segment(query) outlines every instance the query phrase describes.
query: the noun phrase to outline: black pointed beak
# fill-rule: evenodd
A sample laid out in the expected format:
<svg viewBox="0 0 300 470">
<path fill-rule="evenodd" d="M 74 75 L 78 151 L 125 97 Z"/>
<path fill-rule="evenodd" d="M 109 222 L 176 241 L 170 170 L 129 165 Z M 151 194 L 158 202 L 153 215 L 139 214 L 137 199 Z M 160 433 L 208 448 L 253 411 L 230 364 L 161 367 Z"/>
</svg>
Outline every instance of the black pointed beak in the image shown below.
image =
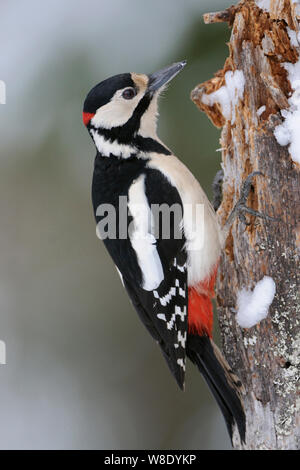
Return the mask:
<svg viewBox="0 0 300 470">
<path fill-rule="evenodd" d="M 183 61 L 181 62 L 175 63 L 160 70 L 148 76 L 149 80 L 148 85 L 148 92 L 153 93 L 173 79 L 179 72 L 183 69 L 187 62 Z"/>
</svg>

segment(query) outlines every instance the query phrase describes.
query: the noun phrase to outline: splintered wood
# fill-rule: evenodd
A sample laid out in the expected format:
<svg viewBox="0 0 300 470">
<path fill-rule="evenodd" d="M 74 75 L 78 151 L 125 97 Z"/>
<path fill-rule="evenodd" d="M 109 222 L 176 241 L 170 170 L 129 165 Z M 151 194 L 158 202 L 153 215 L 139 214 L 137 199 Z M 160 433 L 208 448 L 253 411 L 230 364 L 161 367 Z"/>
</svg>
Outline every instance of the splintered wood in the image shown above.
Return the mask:
<svg viewBox="0 0 300 470">
<path fill-rule="evenodd" d="M 246 215 L 250 224 L 246 225 L 236 218 L 226 238 L 220 264 L 217 291 L 218 309 L 224 352 L 233 369 L 240 377 L 246 388 L 245 406 L 247 418 L 247 439 L 245 449 L 299 449 L 299 406 L 297 407 L 297 395 L 299 388 L 300 343 L 299 328 L 299 273 L 300 191 L 299 164 L 292 159 L 287 146 L 280 146 L 274 135 L 274 129 L 284 121 L 284 111 L 290 108 L 289 100 L 293 89 L 284 63 L 295 64 L 299 59 L 300 49 L 297 40 L 299 30 L 298 17 L 299 3 L 286 0 L 255 1 L 246 0 L 222 12 L 210 13 L 204 16 L 206 23 L 226 21 L 232 28 L 228 57 L 222 70 L 218 71 L 213 78 L 197 86 L 192 92 L 191 96 L 196 105 L 205 112 L 215 126 L 221 127 L 222 166 L 224 171 L 223 198 L 218 213 L 220 225 L 224 225 L 234 205 L 238 201 L 242 184 L 251 172 L 259 171 L 264 175 L 253 178 L 253 187 L 247 203 L 253 209 L 277 218 L 277 222 Z M 251 290 L 265 276 L 270 276 L 276 284 L 276 294 L 266 319 L 249 329 L 242 328 L 236 323 L 237 295 L 243 289 Z M 243 448 L 235 435 L 234 444 L 236 448 Z"/>
</svg>

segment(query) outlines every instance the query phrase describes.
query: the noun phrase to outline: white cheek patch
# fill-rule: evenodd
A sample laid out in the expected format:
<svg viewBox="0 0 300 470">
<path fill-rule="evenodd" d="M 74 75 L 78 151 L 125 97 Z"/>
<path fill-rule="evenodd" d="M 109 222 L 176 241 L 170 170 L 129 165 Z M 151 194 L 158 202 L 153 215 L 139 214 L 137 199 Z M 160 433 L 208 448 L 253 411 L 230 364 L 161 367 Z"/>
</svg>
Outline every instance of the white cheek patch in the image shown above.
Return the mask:
<svg viewBox="0 0 300 470">
<path fill-rule="evenodd" d="M 138 93 L 133 99 L 127 100 L 122 97 L 123 92 L 127 87 L 117 91 L 108 103 L 101 107 L 96 111 L 95 116 L 91 119 L 91 123 L 95 128 L 111 129 L 112 127 L 116 127 L 124 125 L 128 121 L 132 115 L 141 98 L 141 93 Z"/>
</svg>

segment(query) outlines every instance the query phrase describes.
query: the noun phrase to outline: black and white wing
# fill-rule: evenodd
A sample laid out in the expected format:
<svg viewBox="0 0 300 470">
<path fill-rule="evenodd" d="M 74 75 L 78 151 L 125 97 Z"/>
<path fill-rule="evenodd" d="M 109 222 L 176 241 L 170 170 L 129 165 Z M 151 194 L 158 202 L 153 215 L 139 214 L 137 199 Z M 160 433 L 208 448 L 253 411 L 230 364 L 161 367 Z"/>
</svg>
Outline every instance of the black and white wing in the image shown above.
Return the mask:
<svg viewBox="0 0 300 470">
<path fill-rule="evenodd" d="M 97 225 L 103 218 L 97 209 L 101 204 L 111 202 L 117 211 L 117 237 L 106 237 L 103 241 L 113 260 L 122 278 L 125 287 L 141 319 L 153 337 L 160 345 L 168 364 L 180 387 L 184 385 L 187 330 L 187 307 L 188 303 L 185 240 L 181 230 L 182 218 L 182 203 L 177 190 L 160 171 L 140 166 L 142 159 L 124 160 L 108 181 L 110 167 L 94 173 L 93 188 L 93 201 Z M 127 236 L 120 236 L 119 225 L 124 218 L 117 200 L 121 196 L 125 196 L 128 202 L 128 216 Z M 165 220 L 163 210 L 156 219 L 150 209 L 163 205 L 168 212 L 168 207 L 176 208 L 181 213 L 181 217 L 169 210 L 171 216 Z M 127 186 L 120 185 L 120 181 L 125 181 Z M 133 178 L 127 183 L 130 172 Z M 121 176 L 124 166 L 124 179 Z M 166 221 L 167 227 L 162 226 Z M 165 234 L 164 227 L 168 233 Z"/>
<path fill-rule="evenodd" d="M 184 248 L 185 240 L 181 230 L 182 216 L 182 204 L 178 192 L 158 170 L 149 169 L 138 178 L 129 189 L 129 208 L 132 218 L 132 229 L 129 233 L 131 243 L 134 248 L 142 275 L 142 282 L 140 286 L 124 276 L 124 284 L 137 311 L 144 324 L 160 346 L 171 371 L 180 387 L 183 388 L 184 383 L 187 333 L 187 308 L 188 302 L 186 252 Z M 181 217 L 171 211 L 164 222 L 163 218 L 167 214 L 162 212 L 159 217 L 154 220 L 150 208 L 156 207 L 165 203 L 164 209 L 179 210 Z M 162 227 L 166 221 L 169 227 Z"/>
<path fill-rule="evenodd" d="M 158 288 L 152 291 L 146 291 L 129 283 L 126 279 L 123 279 L 124 285 L 128 293 L 139 316 L 152 336 L 158 343 L 162 350 L 169 367 L 179 386 L 184 387 L 186 355 L 187 327 L 187 278 L 186 263 L 181 255 L 173 259 L 173 266 L 169 269 L 169 274 L 162 282 Z"/>
</svg>

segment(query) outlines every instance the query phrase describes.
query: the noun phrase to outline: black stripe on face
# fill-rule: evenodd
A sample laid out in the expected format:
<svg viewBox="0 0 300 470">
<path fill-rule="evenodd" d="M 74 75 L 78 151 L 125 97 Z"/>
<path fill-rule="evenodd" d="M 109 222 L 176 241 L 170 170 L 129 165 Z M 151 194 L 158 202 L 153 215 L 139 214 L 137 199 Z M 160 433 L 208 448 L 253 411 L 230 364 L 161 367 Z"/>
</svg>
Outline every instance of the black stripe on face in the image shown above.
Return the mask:
<svg viewBox="0 0 300 470">
<path fill-rule="evenodd" d="M 152 97 L 150 94 L 146 93 L 141 99 L 134 110 L 131 116 L 125 124 L 107 129 L 95 127 L 90 121 L 87 126 L 90 131 L 92 129 L 96 132 L 101 135 L 107 140 L 111 142 L 116 142 L 120 144 L 130 145 L 138 151 L 149 152 L 154 152 L 168 155 L 172 154 L 169 150 L 156 140 L 149 137 L 143 137 L 138 134 L 142 117 L 147 110 L 151 102 Z M 97 95 L 105 87 L 111 90 L 112 82 L 116 81 L 117 87 L 113 92 L 122 87 L 131 86 L 135 87 L 137 86 L 132 79 L 130 74 L 123 74 L 111 78 L 106 81 L 102 82 L 93 89 L 89 94 L 87 98 L 84 110 L 86 112 L 96 112 L 95 108 L 91 107 L 88 107 L 88 99 L 94 100 L 94 95 Z M 102 96 L 101 106 L 105 105 L 109 100 L 105 102 Z M 101 101 L 97 101 L 97 107 L 98 105 Z"/>
<path fill-rule="evenodd" d="M 107 136 L 112 142 L 116 140 L 120 143 L 129 144 L 132 142 L 134 136 L 138 131 L 140 127 L 140 122 L 143 115 L 148 108 L 151 101 L 151 98 L 146 94 L 139 102 L 134 110 L 132 115 L 126 123 L 120 126 L 113 127 L 110 129 L 105 129 L 105 133 Z M 101 134 L 104 129 L 100 129 Z"/>
<path fill-rule="evenodd" d="M 131 87 L 135 88 L 135 84 L 132 78 L 130 73 L 126 73 L 122 74 L 116 75 L 105 80 L 96 85 L 88 94 L 85 100 L 84 104 L 83 111 L 89 113 L 96 113 L 97 109 L 103 106 L 109 102 L 116 92 L 117 90 L 122 89 L 127 87 Z"/>
<path fill-rule="evenodd" d="M 120 126 L 113 127 L 110 129 L 98 128 L 94 127 L 91 122 L 88 127 L 91 129 L 93 129 L 100 134 L 103 135 L 106 140 L 110 140 L 111 142 L 116 141 L 121 144 L 133 145 L 136 138 L 137 140 L 137 144 L 139 140 L 136 136 L 140 127 L 140 122 L 143 115 L 147 110 L 151 101 L 151 97 L 146 94 L 139 102 L 134 110 L 132 115 L 126 123 Z"/>
</svg>

